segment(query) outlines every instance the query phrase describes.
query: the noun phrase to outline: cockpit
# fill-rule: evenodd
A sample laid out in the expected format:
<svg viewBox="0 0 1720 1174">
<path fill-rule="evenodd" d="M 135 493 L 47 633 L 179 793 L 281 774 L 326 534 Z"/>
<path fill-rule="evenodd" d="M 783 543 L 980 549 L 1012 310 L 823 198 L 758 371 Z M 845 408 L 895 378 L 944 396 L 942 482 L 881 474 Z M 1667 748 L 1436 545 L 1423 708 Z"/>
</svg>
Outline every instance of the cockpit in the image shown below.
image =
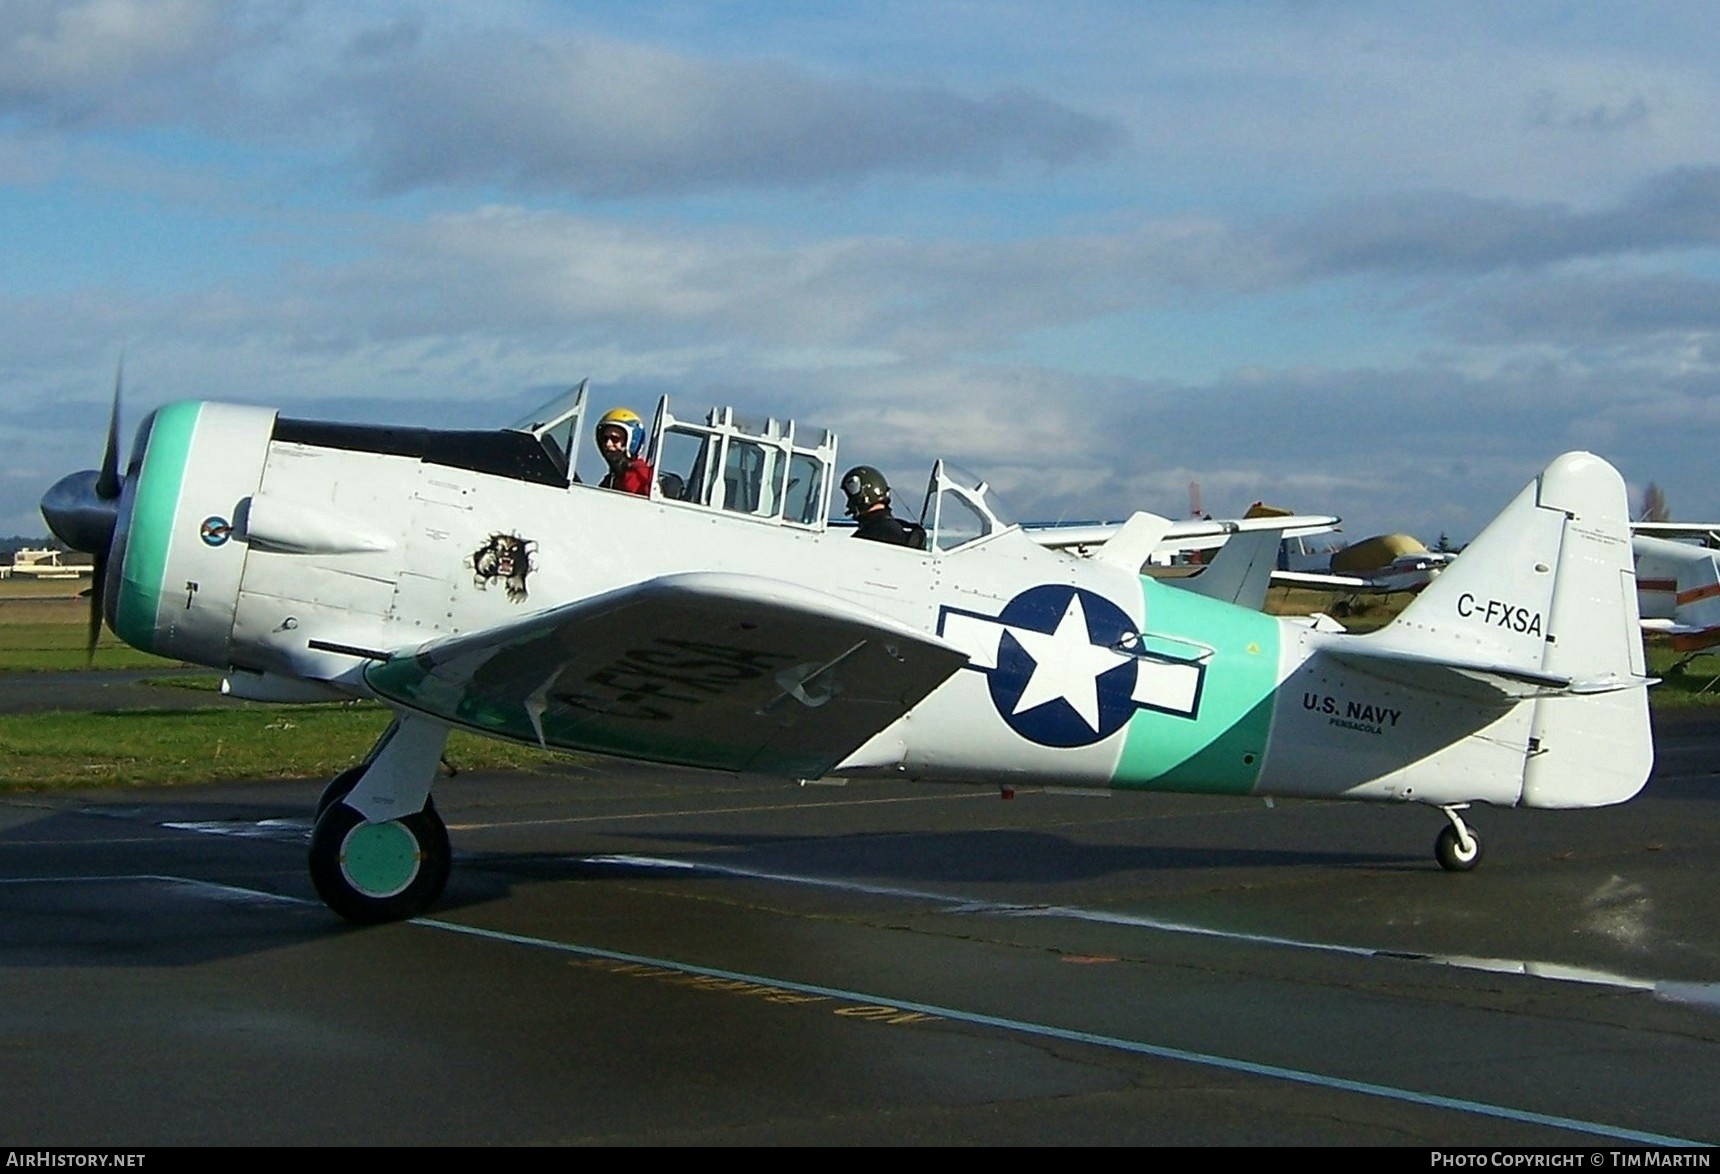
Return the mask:
<svg viewBox="0 0 1720 1174">
<path fill-rule="evenodd" d="M 764 523 L 813 530 L 830 528 L 837 474 L 837 437 L 825 429 L 798 429 L 793 420 L 752 419 L 736 414 L 732 408 L 716 408 L 696 417 L 677 417 L 666 396 L 659 400 L 643 455 L 654 471 L 649 500 L 736 515 Z M 919 520 L 928 533 L 930 551 L 948 553 L 1014 528 L 1002 514 L 988 483 L 940 460 L 934 464 Z M 564 484 L 581 485 L 575 472 L 587 403 L 585 382 L 512 425 L 507 431 L 532 437 Z"/>
<path fill-rule="evenodd" d="M 836 455 L 836 436 L 825 430 L 797 430 L 793 421 L 751 420 L 736 415 L 731 408 L 712 409 L 701 419 L 682 419 L 673 415 L 666 397 L 658 405 L 648 456 L 657 476 L 652 496 L 793 526 L 823 528 L 828 518 Z"/>
</svg>

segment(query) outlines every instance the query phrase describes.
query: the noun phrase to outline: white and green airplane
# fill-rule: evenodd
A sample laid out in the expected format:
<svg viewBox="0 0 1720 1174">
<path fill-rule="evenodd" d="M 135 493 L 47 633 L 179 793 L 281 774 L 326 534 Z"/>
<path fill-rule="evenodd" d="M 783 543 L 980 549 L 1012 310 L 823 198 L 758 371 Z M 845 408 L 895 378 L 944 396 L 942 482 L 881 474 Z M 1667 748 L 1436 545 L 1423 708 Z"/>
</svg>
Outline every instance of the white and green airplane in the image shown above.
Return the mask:
<svg viewBox="0 0 1720 1174">
<path fill-rule="evenodd" d="M 1653 761 L 1625 489 L 1612 466 L 1584 452 L 1560 456 L 1386 629 L 1352 636 L 1328 621 L 1286 620 L 1141 576 L 1141 563 L 1176 527 L 1139 512 L 1087 558 L 1045 546 L 1002 516 L 986 484 L 935 465 L 920 519 L 930 538 L 925 550 L 867 542 L 828 524 L 837 483 L 836 437 L 773 419 L 750 424 L 726 409 L 684 420 L 660 403 L 644 449 L 656 482 L 644 497 L 579 483 L 571 459 L 585 428 L 584 386 L 512 429 L 463 432 L 294 420 L 258 407 L 179 401 L 150 414 L 122 471 L 118 457 L 118 393 L 102 469 L 69 475 L 44 496 L 43 512 L 62 541 L 98 556 L 97 614 L 134 647 L 224 670 L 229 694 L 256 699 L 376 698 L 396 716 L 366 760 L 329 784 L 310 841 L 310 874 L 329 907 L 357 923 L 412 917 L 436 901 L 450 872 L 449 840 L 430 793 L 450 728 L 546 747 L 788 778 L 873 778 L 1419 803 L 1445 813 L 1435 856 L 1450 871 L 1474 868 L 1482 847 L 1460 813 L 1473 804 L 1579 809 L 1628 801 L 1643 786 Z"/>
</svg>

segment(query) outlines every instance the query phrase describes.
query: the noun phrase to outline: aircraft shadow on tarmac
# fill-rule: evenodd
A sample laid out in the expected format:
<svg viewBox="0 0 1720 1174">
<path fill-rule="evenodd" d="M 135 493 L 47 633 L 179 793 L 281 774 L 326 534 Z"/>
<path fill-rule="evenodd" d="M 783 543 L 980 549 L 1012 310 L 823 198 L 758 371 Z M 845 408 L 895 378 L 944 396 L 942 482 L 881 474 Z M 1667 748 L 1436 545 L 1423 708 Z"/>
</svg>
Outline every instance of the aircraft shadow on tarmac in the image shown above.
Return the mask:
<svg viewBox="0 0 1720 1174">
<path fill-rule="evenodd" d="M 136 802 L 96 803 L 26 818 L 0 833 L 6 865 L 0 879 L 0 967 L 109 966 L 186 966 L 356 932 L 319 904 L 300 868 L 311 815 L 281 802 L 201 801 L 188 794 Z M 462 849 L 460 831 L 453 836 L 457 867 L 432 916 L 506 899 L 520 883 L 614 881 L 617 867 L 605 857 L 628 857 L 635 876 L 650 857 L 670 855 L 693 868 L 664 866 L 663 875 L 699 885 L 737 872 L 871 883 L 910 889 L 1008 884 L 1032 887 L 1042 895 L 1062 885 L 1141 875 L 1256 869 L 1431 870 L 1433 864 L 1420 854 L 1199 845 L 1190 843 L 1094 844 L 1051 831 L 994 828 L 969 831 L 719 835 L 677 831 L 569 832 L 565 852 Z"/>
<path fill-rule="evenodd" d="M 1227 915 L 1264 918 L 1267 906 L 1313 906 L 1329 918 L 1334 890 L 1362 901 L 1353 914 L 1363 921 L 1408 907 L 1473 928 L 1477 902 L 1497 902 L 1502 923 L 1515 924 L 1525 908 L 1574 912 L 1592 890 L 1623 891 L 1615 873 L 1661 898 L 1657 921 L 1686 908 L 1682 862 L 1708 856 L 1710 824 L 1681 800 L 1715 798 L 1707 776 L 1657 779 L 1636 803 L 1604 811 L 1550 814 L 1486 808 L 1483 826 L 1495 857 L 1477 873 L 1451 878 L 1424 851 L 1438 819 L 1434 813 L 1347 805 L 1283 804 L 1274 812 L 1248 802 L 1188 797 L 1172 807 L 1146 800 L 1025 796 L 1002 814 L 966 809 L 903 826 L 900 808 L 885 807 L 891 827 L 815 825 L 808 814 L 785 814 L 775 792 L 748 791 L 722 779 L 720 791 L 664 773 L 616 801 L 616 823 L 588 807 L 564 825 L 566 782 L 552 777 L 493 775 L 467 791 L 466 775 L 443 792 L 457 866 L 431 917 L 509 900 L 523 886 L 570 884 L 570 909 L 587 883 L 648 879 L 692 888 L 742 877 L 865 886 L 947 899 L 1154 909 L 1222 892 Z M 81 966 L 183 966 L 356 932 L 317 903 L 302 867 L 319 782 L 274 785 L 265 797 L 249 784 L 78 800 L 49 796 L 0 807 L 0 967 Z M 660 816 L 640 809 L 663 800 L 670 783 L 725 812 L 725 832 L 696 826 L 707 817 L 681 803 Z M 854 794 L 863 803 L 827 812 L 825 818 L 853 821 L 871 796 Z M 512 815 L 538 826 L 510 847 Z M 749 797 L 767 804 L 746 816 L 735 805 Z M 1372 875 L 1381 882 L 1357 888 L 1354 878 Z"/>
<path fill-rule="evenodd" d="M 1424 855 L 1156 843 L 1123 845 L 1083 843 L 1052 832 L 986 829 L 974 831 L 904 834 L 864 832 L 814 838 L 776 835 L 727 835 L 715 837 L 692 833 L 656 833 L 649 838 L 661 844 L 681 845 L 688 851 L 675 858 L 695 866 L 703 862 L 720 869 L 817 876 L 830 879 L 953 884 L 1022 883 L 1053 885 L 1145 872 L 1297 867 L 1431 870 L 1434 866 Z M 563 857 L 541 857 L 532 862 L 511 858 L 508 867 L 578 876 L 602 867 Z"/>
</svg>

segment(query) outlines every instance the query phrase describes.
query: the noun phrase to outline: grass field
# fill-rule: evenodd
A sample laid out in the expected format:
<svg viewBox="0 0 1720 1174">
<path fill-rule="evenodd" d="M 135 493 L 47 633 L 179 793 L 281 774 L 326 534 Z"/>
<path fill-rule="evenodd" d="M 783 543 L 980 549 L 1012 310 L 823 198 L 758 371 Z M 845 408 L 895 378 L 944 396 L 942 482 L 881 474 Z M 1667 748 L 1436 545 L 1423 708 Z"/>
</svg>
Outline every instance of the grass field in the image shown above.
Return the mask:
<svg viewBox="0 0 1720 1174">
<path fill-rule="evenodd" d="M 97 784 L 156 785 L 269 777 L 329 777 L 360 759 L 388 722 L 387 710 L 372 703 L 212 708 L 187 712 L 167 708 L 159 710 L 6 715 L 0 724 L 0 788 L 39 789 Z M 124 646 L 105 630 L 91 663 L 85 652 L 88 601 L 66 596 L 71 584 L 0 581 L 0 673 L 178 667 Z M 1649 670 L 1667 678 L 1649 694 L 1656 709 L 1720 704 L 1720 653 L 1699 657 L 1682 671 L 1666 675 L 1676 656 L 1670 649 L 1650 643 Z M 456 732 L 450 740 L 447 761 L 461 769 L 530 769 L 549 760 L 540 750 Z M 1284 615 L 1332 608 L 1332 597 L 1314 592 L 1273 590 L 1268 608 Z M 1395 615 L 1407 597 L 1393 596 L 1350 611 L 1343 621 L 1357 629 L 1377 628 Z M 176 676 L 156 682 L 163 688 L 216 688 L 219 674 Z"/>
<path fill-rule="evenodd" d="M 359 760 L 388 723 L 388 710 L 371 702 L 260 707 L 221 706 L 188 712 L 177 709 L 9 714 L 0 719 L 0 789 L 37 789 L 104 784 L 161 785 L 233 779 L 330 776 Z M 85 652 L 89 600 L 66 596 L 74 584 L 0 581 L 0 673 L 168 668 L 180 666 L 122 645 L 105 628 L 92 662 Z M 460 769 L 529 769 L 549 761 L 543 751 L 457 732 L 450 739 L 446 761 Z M 163 688 L 217 688 L 219 673 L 166 677 L 156 683 Z"/>
<path fill-rule="evenodd" d="M 10 715 L 0 722 L 0 785 L 22 790 L 97 785 L 161 785 L 254 778 L 330 777 L 359 760 L 386 726 L 389 712 L 372 703 L 244 708 L 214 708 L 189 711 L 158 710 Z M 459 769 L 530 769 L 549 760 L 542 751 L 456 732 L 451 738 L 445 759 Z"/>
<path fill-rule="evenodd" d="M 89 668 L 113 670 L 146 668 L 170 663 L 122 644 L 105 626 L 92 658 L 86 650 L 88 605 L 80 600 L 66 606 L 59 603 L 11 603 L 0 599 L 0 672 L 67 672 Z"/>
</svg>

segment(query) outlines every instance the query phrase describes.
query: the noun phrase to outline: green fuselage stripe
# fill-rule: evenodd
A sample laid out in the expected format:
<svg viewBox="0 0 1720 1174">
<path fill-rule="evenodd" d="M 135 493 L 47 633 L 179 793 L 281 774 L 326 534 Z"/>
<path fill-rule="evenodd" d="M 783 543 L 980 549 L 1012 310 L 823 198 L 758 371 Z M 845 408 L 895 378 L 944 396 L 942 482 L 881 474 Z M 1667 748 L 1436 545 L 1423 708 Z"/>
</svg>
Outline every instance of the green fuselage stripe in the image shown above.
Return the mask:
<svg viewBox="0 0 1720 1174">
<path fill-rule="evenodd" d="M 150 432 L 143 465 L 138 478 L 127 536 L 119 599 L 113 616 L 116 633 L 127 643 L 142 650 L 153 651 L 169 551 L 190 448 L 201 408 L 196 402 L 180 402 L 158 409 Z"/>
<path fill-rule="evenodd" d="M 1280 626 L 1274 618 L 1143 578 L 1146 647 L 1169 656 L 1190 656 L 1205 648 L 1205 670 L 1196 718 L 1142 709 L 1131 719 L 1113 785 L 1122 789 L 1156 789 L 1234 794 L 1249 794 L 1257 781 L 1271 725 L 1279 657 Z"/>
</svg>

